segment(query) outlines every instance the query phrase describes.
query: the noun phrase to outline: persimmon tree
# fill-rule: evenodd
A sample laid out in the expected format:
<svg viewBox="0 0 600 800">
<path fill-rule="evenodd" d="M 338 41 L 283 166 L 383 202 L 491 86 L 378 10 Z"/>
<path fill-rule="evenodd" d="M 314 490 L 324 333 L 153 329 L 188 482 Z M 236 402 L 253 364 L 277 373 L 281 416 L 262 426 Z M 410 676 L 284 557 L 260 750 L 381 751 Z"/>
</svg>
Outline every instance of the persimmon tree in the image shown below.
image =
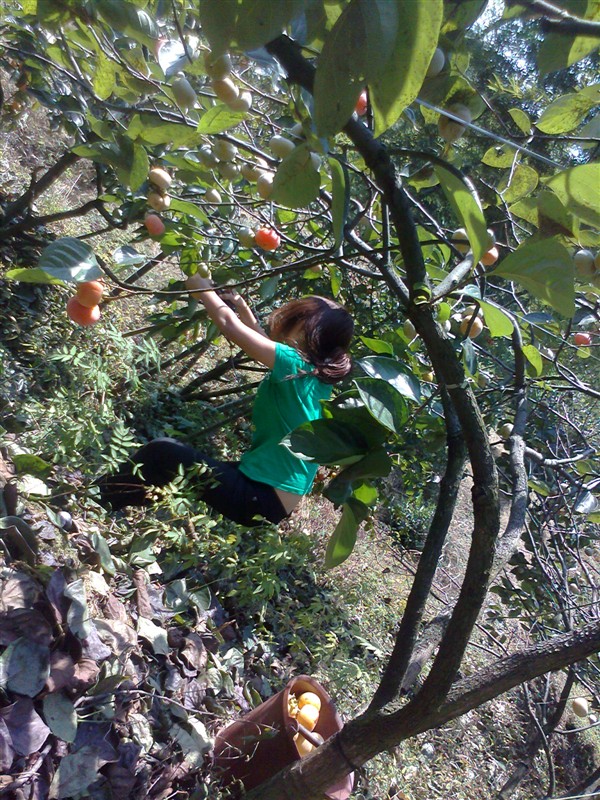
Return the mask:
<svg viewBox="0 0 600 800">
<path fill-rule="evenodd" d="M 218 286 L 236 286 L 264 309 L 300 292 L 332 293 L 353 311 L 359 332 L 354 379 L 324 407 L 324 418 L 292 432 L 284 444 L 298 455 L 335 469 L 323 493 L 339 510 L 339 522 L 328 541 L 327 566 L 336 567 L 351 553 L 361 523 L 378 508 L 378 480 L 416 461 L 403 444 L 410 435 L 430 457 L 415 468 L 421 476 L 443 464 L 437 503 L 395 641 L 368 709 L 312 754 L 278 775 L 250 796 L 318 798 L 336 780 L 409 737 L 443 724 L 512 687 L 570 665 L 593 694 L 600 638 L 597 592 L 598 560 L 598 359 L 600 262 L 598 87 L 590 81 L 598 62 L 600 15 L 594 4 L 509 3 L 497 19 L 483 2 L 384 0 L 217 0 L 153 2 L 23 0 L 5 3 L 2 62 L 17 78 L 18 92 L 6 101 L 17 109 L 35 98 L 75 140 L 61 158 L 4 207 L 0 234 L 8 242 L 53 221 L 97 212 L 104 223 L 75 238 L 53 240 L 35 265 L 16 265 L 7 275 L 18 282 L 77 283 L 103 278 L 110 290 L 103 314 L 122 296 L 149 295 L 139 281 L 176 260 L 186 276 L 208 268 Z M 151 292 L 161 307 L 149 315 L 147 331 L 163 337 L 171 349 L 168 363 L 189 400 L 254 391 L 253 371 L 242 385 L 211 391 L 209 381 L 248 367 L 242 353 L 235 353 L 207 373 L 191 376 L 191 368 L 216 335 L 179 280 Z M 473 478 L 473 533 L 458 598 L 444 616 L 428 620 L 428 601 L 467 462 Z M 531 646 L 511 655 L 498 646 L 496 660 L 467 677 L 458 674 L 491 588 L 516 609 Z M 51 215 L 37 215 L 33 203 L 66 168 L 85 159 L 95 171 L 95 199 Z M 93 237 L 116 228 L 131 232 L 131 244 L 108 260 L 94 254 Z M 481 52 L 492 29 L 505 34 L 502 72 L 484 68 Z M 506 42 L 524 32 L 540 46 L 536 63 L 521 64 Z M 510 495 L 508 523 L 500 528 L 500 491 Z M 152 235 L 157 251 L 150 259 L 135 246 Z M 190 345 L 185 335 L 200 324 L 206 333 Z M 561 94 L 559 76 L 567 76 L 570 90 Z M 426 665 L 426 678 L 414 692 L 416 677 Z M 493 605 L 487 632 L 493 639 Z"/>
</svg>

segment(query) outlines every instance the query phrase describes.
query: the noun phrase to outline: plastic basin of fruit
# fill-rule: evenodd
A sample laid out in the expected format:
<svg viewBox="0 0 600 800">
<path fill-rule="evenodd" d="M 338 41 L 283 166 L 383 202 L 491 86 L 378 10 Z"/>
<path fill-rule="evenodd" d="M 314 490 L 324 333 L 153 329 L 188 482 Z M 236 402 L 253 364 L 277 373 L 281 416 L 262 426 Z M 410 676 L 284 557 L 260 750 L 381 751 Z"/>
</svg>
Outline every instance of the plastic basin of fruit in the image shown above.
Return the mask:
<svg viewBox="0 0 600 800">
<path fill-rule="evenodd" d="M 226 784 L 236 780 L 241 781 L 247 792 L 263 783 L 286 766 L 301 759 L 292 738 L 298 731 L 297 723 L 288 713 L 288 701 L 290 694 L 299 695 L 307 691 L 316 692 L 321 699 L 322 704 L 315 731 L 326 740 L 342 729 L 342 721 L 330 697 L 319 683 L 311 677 L 302 675 L 290 680 L 284 689 L 241 718 L 235 721 L 219 732 L 216 738 L 214 750 L 214 764 L 221 780 Z M 324 796 L 330 800 L 347 800 L 353 788 L 353 773 L 328 789 Z"/>
</svg>

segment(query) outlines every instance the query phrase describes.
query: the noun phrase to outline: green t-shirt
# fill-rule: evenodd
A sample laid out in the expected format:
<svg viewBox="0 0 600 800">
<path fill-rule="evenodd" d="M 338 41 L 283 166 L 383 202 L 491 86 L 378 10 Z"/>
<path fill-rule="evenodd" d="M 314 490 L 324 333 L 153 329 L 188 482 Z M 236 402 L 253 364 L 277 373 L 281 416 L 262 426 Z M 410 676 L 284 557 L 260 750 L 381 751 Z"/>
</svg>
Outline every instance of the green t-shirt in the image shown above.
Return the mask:
<svg viewBox="0 0 600 800">
<path fill-rule="evenodd" d="M 332 387 L 311 375 L 297 375 L 303 372 L 310 372 L 315 368 L 305 361 L 295 349 L 285 344 L 277 343 L 274 366 L 261 383 L 257 392 L 252 415 L 254 430 L 251 448 L 241 457 L 240 470 L 250 478 L 291 493 L 303 495 L 310 491 L 318 466 L 317 464 L 298 459 L 281 444 L 282 439 L 291 431 L 303 423 L 321 417 L 320 401 L 330 399 Z"/>
</svg>

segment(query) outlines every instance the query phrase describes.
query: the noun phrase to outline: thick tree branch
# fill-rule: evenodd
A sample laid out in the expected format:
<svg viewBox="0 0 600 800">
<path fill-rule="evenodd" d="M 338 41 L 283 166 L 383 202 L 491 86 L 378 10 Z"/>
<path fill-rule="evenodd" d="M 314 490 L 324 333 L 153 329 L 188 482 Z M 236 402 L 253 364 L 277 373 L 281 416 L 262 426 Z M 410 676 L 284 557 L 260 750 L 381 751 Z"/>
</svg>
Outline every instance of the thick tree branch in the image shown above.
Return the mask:
<svg viewBox="0 0 600 800">
<path fill-rule="evenodd" d="M 312 754 L 295 763 L 247 795 L 248 800 L 288 800 L 299 797 L 303 800 L 320 800 L 327 788 L 378 754 L 419 733 L 441 726 L 522 683 L 577 662 L 600 650 L 600 621 L 596 621 L 579 631 L 561 635 L 507 658 L 499 660 L 471 676 L 455 683 L 444 702 L 436 708 L 429 708 L 425 714 L 418 713 L 416 700 L 390 715 L 380 712 L 373 714 L 367 713 L 348 723 L 341 732 L 327 741 Z"/>
<path fill-rule="evenodd" d="M 525 466 L 525 442 L 524 437 L 528 415 L 528 409 L 526 391 L 525 362 L 522 339 L 517 320 L 513 317 L 514 328 L 512 338 L 515 366 L 514 370 L 515 378 L 514 393 L 516 406 L 513 431 L 510 437 L 510 468 L 512 476 L 512 496 L 509 518 L 506 527 L 499 540 L 494 560 L 494 577 L 502 570 L 513 553 L 523 530 L 528 501 L 528 478 Z"/>
<path fill-rule="evenodd" d="M 447 426 L 447 438 L 448 458 L 445 472 L 441 482 L 436 508 L 419 561 L 418 566 L 392 652 L 370 705 L 369 711 L 377 710 L 396 699 L 403 685 L 403 680 L 410 664 L 425 609 L 441 553 L 453 516 L 462 476 L 466 453 L 460 425 L 446 391 L 443 388 L 441 394 Z"/>
<path fill-rule="evenodd" d="M 34 180 L 26 191 L 18 199 L 7 205 L 4 213 L 4 222 L 9 221 L 27 209 L 36 198 L 49 188 L 65 171 L 79 160 L 79 156 L 70 151 L 63 154 L 53 166 L 37 181 Z"/>
</svg>

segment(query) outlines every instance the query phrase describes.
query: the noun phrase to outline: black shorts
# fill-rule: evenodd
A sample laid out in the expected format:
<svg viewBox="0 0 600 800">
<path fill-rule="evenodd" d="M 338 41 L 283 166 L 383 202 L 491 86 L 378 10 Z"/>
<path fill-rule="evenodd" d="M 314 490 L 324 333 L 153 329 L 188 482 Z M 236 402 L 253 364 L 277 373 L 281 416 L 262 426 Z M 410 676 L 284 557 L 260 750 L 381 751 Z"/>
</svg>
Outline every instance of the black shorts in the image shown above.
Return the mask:
<svg viewBox="0 0 600 800">
<path fill-rule="evenodd" d="M 114 510 L 130 505 L 150 505 L 147 488 L 151 486 L 165 486 L 178 475 L 180 467 L 189 468 L 197 464 L 203 464 L 209 467 L 209 473 L 198 476 L 198 493 L 202 500 L 219 513 L 237 523 L 250 527 L 258 525 L 265 520 L 277 524 L 288 516 L 273 486 L 253 480 L 240 471 L 238 462 L 222 462 L 174 439 L 164 437 L 153 440 L 136 451 L 128 464 L 122 466 L 116 474 L 104 476 L 98 481 L 102 505 L 109 506 Z"/>
</svg>

